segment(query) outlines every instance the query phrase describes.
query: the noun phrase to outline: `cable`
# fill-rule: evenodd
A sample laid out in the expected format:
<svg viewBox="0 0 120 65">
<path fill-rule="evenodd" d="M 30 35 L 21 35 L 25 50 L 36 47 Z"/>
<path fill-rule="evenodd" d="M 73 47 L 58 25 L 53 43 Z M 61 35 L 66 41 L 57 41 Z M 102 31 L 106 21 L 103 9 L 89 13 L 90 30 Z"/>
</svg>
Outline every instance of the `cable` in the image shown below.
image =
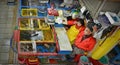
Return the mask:
<svg viewBox="0 0 120 65">
<path fill-rule="evenodd" d="M 14 38 L 13 34 L 10 40 L 10 47 L 13 51 L 13 52 L 17 53 L 17 50 L 12 46 L 13 42 L 13 36 Z"/>
</svg>

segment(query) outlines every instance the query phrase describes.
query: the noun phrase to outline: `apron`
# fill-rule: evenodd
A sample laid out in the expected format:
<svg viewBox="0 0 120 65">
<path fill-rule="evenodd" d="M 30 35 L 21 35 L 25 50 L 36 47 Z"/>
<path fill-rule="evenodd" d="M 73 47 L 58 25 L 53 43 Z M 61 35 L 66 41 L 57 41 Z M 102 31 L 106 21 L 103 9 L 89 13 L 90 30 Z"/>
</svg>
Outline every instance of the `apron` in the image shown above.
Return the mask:
<svg viewBox="0 0 120 65">
<path fill-rule="evenodd" d="M 75 26 L 77 25 L 73 25 L 73 27 L 72 25 L 68 31 L 67 29 L 67 34 L 70 42 L 72 45 L 79 32 L 81 28 L 77 29 Z"/>
</svg>

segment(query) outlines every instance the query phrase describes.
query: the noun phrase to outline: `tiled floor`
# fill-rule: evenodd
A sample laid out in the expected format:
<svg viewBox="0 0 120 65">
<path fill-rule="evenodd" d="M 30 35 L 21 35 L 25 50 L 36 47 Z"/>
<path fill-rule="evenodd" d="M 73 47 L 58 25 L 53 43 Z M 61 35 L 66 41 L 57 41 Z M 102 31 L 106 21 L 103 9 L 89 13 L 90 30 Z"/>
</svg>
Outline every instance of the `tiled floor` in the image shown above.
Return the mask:
<svg viewBox="0 0 120 65">
<path fill-rule="evenodd" d="M 17 54 L 14 52 L 13 51 L 10 47 L 10 40 L 12 36 L 16 21 L 17 21 L 17 13 L 16 15 L 17 11 L 17 5 L 12 6 L 8 6 L 7 4 L 7 0 L 0 0 L 0 65 L 18 65 L 17 58 Z"/>
<path fill-rule="evenodd" d="M 16 9 L 16 5 L 14 6 L 8 6 L 7 4 L 7 0 L 0 0 L 0 65 L 6 65 L 15 63 L 16 56 L 15 58 L 16 55 L 12 50 L 10 47 L 10 38 L 12 37 L 13 31 L 15 24 L 16 20 L 15 22 L 16 18 L 15 20 L 16 12 L 18 12 L 14 9 Z"/>
</svg>

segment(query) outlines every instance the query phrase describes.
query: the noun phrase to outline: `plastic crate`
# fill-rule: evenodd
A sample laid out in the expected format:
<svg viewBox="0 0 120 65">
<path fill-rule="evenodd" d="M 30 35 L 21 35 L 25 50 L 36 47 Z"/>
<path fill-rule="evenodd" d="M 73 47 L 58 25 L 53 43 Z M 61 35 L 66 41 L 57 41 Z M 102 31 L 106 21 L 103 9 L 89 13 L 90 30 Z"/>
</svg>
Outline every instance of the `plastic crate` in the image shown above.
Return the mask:
<svg viewBox="0 0 120 65">
<path fill-rule="evenodd" d="M 56 53 L 56 43 L 37 43 L 36 46 L 38 54 L 39 53 Z"/>
<path fill-rule="evenodd" d="M 54 39 L 54 35 L 52 31 L 53 30 L 43 30 L 44 40 L 45 41 L 51 42 L 55 42 Z"/>
<path fill-rule="evenodd" d="M 20 34 L 19 39 L 21 41 L 41 41 L 41 43 L 44 39 L 43 32 L 42 30 L 20 30 L 19 36 Z"/>
<path fill-rule="evenodd" d="M 30 19 L 31 26 L 33 26 L 34 30 L 39 30 L 40 28 L 40 24 L 39 26 L 40 22 L 39 19 Z"/>
<path fill-rule="evenodd" d="M 45 24 L 45 19 L 43 18 L 19 18 L 19 29 L 22 30 L 46 30 L 50 29 L 50 24 L 49 26 L 46 22 Z"/>
<path fill-rule="evenodd" d="M 17 44 L 19 45 L 18 48 L 18 53 L 25 53 L 23 52 L 32 53 L 36 53 L 37 49 L 36 51 L 36 42 L 32 41 L 23 41 L 25 42 L 21 41 Z"/>
<path fill-rule="evenodd" d="M 40 55 L 43 55 L 46 56 L 47 55 L 47 56 L 50 56 L 50 55 L 58 55 L 56 51 L 58 49 L 56 47 L 57 44 L 54 43 L 55 45 L 54 49 L 52 48 L 50 49 L 50 52 L 40 52 L 36 50 L 39 49 L 40 47 L 38 47 L 39 44 L 45 44 L 45 43 L 36 43 L 34 41 L 21 41 L 18 43 L 18 55 L 21 56 L 22 58 L 29 58 L 29 56 L 40 56 Z M 26 46 L 26 45 L 29 45 L 30 46 L 30 43 L 33 47 L 30 47 L 30 48 L 34 49 L 32 51 L 28 49 L 30 51 L 26 51 L 27 49 L 26 48 L 29 48 L 29 47 Z M 25 47 L 24 49 L 23 47 Z M 44 50 L 43 48 L 42 50 Z M 54 49 L 56 49 L 54 50 Z M 49 44 L 49 43 L 48 43 Z M 37 45 L 37 46 L 36 45 Z"/>
<path fill-rule="evenodd" d="M 19 37 L 19 41 L 30 41 L 43 42 L 51 42 L 49 43 L 54 42 L 55 42 L 54 38 L 54 34 L 53 34 L 52 30 L 20 30 Z"/>
<path fill-rule="evenodd" d="M 32 6 L 45 6 L 42 4 L 46 4 L 50 1 L 48 0 L 30 0 L 32 1 L 28 0 L 19 0 L 20 4 L 20 6 L 29 6 L 29 4 Z"/>
<path fill-rule="evenodd" d="M 21 15 L 24 16 L 38 16 L 38 12 L 37 8 L 30 8 L 26 9 L 22 9 L 21 11 Z"/>
<path fill-rule="evenodd" d="M 18 38 L 18 55 L 21 56 L 22 58 L 28 58 L 32 56 L 33 57 L 33 56 L 39 56 L 39 55 L 43 55 L 46 56 L 47 55 L 47 56 L 50 56 L 50 55 L 58 55 L 58 53 L 56 52 L 58 47 L 58 43 L 54 40 L 54 38 L 56 39 L 55 37 L 56 37 L 55 31 L 53 27 L 51 27 L 52 29 L 47 30 L 48 31 L 52 32 L 50 34 L 53 36 L 53 41 L 52 40 L 41 40 L 41 41 L 37 41 L 35 40 L 35 41 L 31 40 L 31 38 L 27 37 L 27 36 L 31 36 L 31 34 L 28 34 L 34 31 L 37 31 L 37 30 L 18 30 L 19 32 L 16 33 L 19 35 L 17 37 Z M 36 51 L 23 51 L 23 50 L 21 50 L 21 47 L 24 47 L 21 44 L 25 45 L 24 44 L 32 44 L 35 43 L 36 45 L 39 45 L 39 44 L 45 44 L 46 42 L 47 44 L 55 44 L 55 52 L 53 51 L 54 49 L 52 47 L 51 50 L 52 52 L 36 52 Z M 29 39 L 25 40 L 26 38 L 21 40 L 21 33 L 23 33 L 23 32 L 28 32 L 26 34 L 23 35 L 25 37 L 29 38 Z M 46 30 L 39 30 L 39 31 L 45 31 L 46 32 Z M 37 47 L 35 48 L 35 46 L 33 48 L 37 50 Z M 44 35 L 47 35 L 47 34 L 44 34 Z M 26 36 L 26 35 L 28 35 Z M 51 39 L 51 38 L 50 38 Z"/>
<path fill-rule="evenodd" d="M 44 18 L 41 18 L 39 19 L 40 21 L 39 25 L 41 30 L 50 30 L 50 25 L 47 24 Z"/>
<path fill-rule="evenodd" d="M 34 16 L 32 17 L 43 18 L 47 15 L 47 8 L 50 6 L 48 4 L 50 3 L 42 3 L 38 2 L 41 0 L 30 0 L 32 1 L 26 0 L 19 0 L 20 4 L 19 9 L 20 17 L 23 17 L 22 12 L 23 14 L 22 10 L 25 9 L 30 9 L 28 8 L 33 9 L 35 9 L 33 8 L 37 9 L 37 16 Z M 28 15 L 26 16 L 25 14 L 25 17 L 28 17 Z M 48 1 L 43 1 L 46 2 Z M 31 16 L 30 15 L 30 17 L 31 17 Z"/>
<path fill-rule="evenodd" d="M 30 19 L 26 18 L 20 18 L 19 21 L 19 29 L 22 30 L 31 30 L 30 23 Z"/>
<path fill-rule="evenodd" d="M 26 61 L 26 65 L 39 65 L 40 63 L 38 59 L 39 58 L 28 58 Z"/>
</svg>

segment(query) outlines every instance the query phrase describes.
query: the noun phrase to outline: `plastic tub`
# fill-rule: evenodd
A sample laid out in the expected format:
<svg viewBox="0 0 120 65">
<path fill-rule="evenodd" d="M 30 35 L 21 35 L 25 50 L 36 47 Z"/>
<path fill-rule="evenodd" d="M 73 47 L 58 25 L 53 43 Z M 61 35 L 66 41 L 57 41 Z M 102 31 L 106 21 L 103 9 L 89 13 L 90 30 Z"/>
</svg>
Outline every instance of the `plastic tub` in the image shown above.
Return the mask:
<svg viewBox="0 0 120 65">
<path fill-rule="evenodd" d="M 92 65 L 92 63 L 90 63 L 88 57 L 84 56 L 81 56 L 79 61 L 78 65 Z"/>
</svg>

